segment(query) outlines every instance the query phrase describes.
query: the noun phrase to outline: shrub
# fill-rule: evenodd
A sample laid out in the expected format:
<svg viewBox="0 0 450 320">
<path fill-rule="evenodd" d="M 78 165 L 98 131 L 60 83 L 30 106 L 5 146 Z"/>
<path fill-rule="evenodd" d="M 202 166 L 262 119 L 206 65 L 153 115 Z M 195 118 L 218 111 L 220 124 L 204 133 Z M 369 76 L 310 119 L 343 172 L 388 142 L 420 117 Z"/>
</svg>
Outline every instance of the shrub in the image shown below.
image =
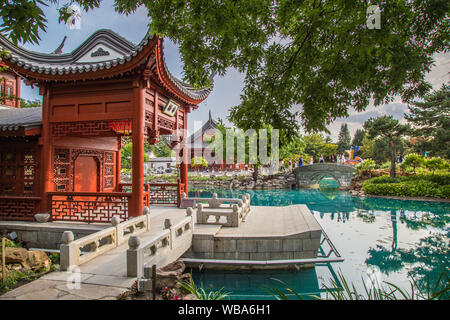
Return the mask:
<svg viewBox="0 0 450 320">
<path fill-rule="evenodd" d="M 433 172 L 437 170 L 448 170 L 450 166 L 450 164 L 441 158 L 437 157 L 433 157 L 433 158 L 426 160 L 425 161 L 425 167 Z"/>
<path fill-rule="evenodd" d="M 443 174 L 427 174 L 404 177 L 391 178 L 388 176 L 383 176 L 369 179 L 362 183 L 362 188 L 366 194 L 380 195 L 397 196 L 420 197 L 450 198 L 450 186 L 448 183 L 450 180 L 450 173 Z"/>
<path fill-rule="evenodd" d="M 370 172 L 375 169 L 376 164 L 375 163 L 372 159 L 365 159 L 355 167 L 356 169 L 357 174 L 360 174 L 364 172 Z"/>
<path fill-rule="evenodd" d="M 415 173 L 416 169 L 417 168 L 426 166 L 425 165 L 425 159 L 424 157 L 414 153 L 413 153 L 406 156 L 404 161 L 401 165 L 402 170 L 406 171 L 407 169 L 412 168 L 414 173 Z"/>
</svg>

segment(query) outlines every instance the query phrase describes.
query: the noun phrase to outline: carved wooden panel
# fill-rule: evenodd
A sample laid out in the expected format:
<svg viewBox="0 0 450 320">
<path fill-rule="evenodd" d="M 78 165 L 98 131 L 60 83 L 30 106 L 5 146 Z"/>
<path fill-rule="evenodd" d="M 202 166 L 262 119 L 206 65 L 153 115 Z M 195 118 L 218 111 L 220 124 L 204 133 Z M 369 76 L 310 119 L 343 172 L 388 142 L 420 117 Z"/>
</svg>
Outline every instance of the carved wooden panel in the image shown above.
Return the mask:
<svg viewBox="0 0 450 320">
<path fill-rule="evenodd" d="M 110 135 L 117 135 L 111 128 L 108 121 L 104 120 L 98 121 L 71 122 L 52 123 L 52 132 L 53 136 L 87 136 Z"/>
</svg>

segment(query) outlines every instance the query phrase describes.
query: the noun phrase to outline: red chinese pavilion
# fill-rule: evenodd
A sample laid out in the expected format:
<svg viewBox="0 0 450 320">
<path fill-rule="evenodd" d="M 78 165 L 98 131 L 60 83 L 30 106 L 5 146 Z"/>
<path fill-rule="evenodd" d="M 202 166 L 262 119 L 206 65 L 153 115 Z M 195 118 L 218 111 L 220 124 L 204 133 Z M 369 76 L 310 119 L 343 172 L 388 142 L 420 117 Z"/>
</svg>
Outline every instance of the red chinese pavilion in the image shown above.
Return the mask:
<svg viewBox="0 0 450 320">
<path fill-rule="evenodd" d="M 187 128 L 187 114 L 209 95 L 213 87 L 198 90 L 174 77 L 166 67 L 163 51 L 163 39 L 154 35 L 147 34 L 137 46 L 110 30 L 98 30 L 72 52 L 63 54 L 58 50 L 51 54 L 33 52 L 16 46 L 0 35 L 0 50 L 4 49 L 9 53 L 1 60 L 10 70 L 16 84 L 15 95 L 20 91 L 19 75 L 29 85 L 38 86 L 43 99 L 43 107 L 20 109 L 18 103 L 0 109 L 0 219 L 11 220 L 33 220 L 36 213 L 51 212 L 52 219 L 97 222 L 108 222 L 113 215 L 119 215 L 124 219 L 142 214 L 143 206 L 158 203 L 179 203 L 182 192 L 187 190 L 188 152 L 181 151 L 180 179 L 176 185 L 156 185 L 144 184 L 144 142 L 146 138 L 151 144 L 157 143 L 160 135 L 177 135 L 172 140 L 172 146 L 178 143 L 187 144 L 187 138 L 181 130 Z M 132 138 L 133 146 L 132 173 L 132 184 L 125 185 L 120 182 L 120 162 L 121 136 L 130 134 Z"/>
</svg>

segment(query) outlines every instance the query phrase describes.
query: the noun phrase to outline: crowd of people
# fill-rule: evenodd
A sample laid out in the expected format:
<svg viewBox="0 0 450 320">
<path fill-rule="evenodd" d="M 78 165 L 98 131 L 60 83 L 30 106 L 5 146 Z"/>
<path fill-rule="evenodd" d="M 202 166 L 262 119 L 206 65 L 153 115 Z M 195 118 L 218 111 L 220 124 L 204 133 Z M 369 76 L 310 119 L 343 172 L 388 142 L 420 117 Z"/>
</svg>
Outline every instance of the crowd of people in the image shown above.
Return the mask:
<svg viewBox="0 0 450 320">
<path fill-rule="evenodd" d="M 281 161 L 280 164 L 280 170 L 282 171 L 291 170 L 301 166 L 314 164 L 314 157 L 310 156 L 309 158 L 305 160 L 301 155 L 298 159 L 289 159 L 286 167 L 285 165 L 285 161 Z M 340 154 L 342 155 L 337 154 L 339 155 L 330 155 L 329 157 L 325 157 L 322 155 L 319 156 L 318 163 L 326 163 L 324 162 L 332 163 L 336 162 L 338 164 L 346 164 L 346 161 L 349 159 L 345 157 L 345 154 Z"/>
</svg>

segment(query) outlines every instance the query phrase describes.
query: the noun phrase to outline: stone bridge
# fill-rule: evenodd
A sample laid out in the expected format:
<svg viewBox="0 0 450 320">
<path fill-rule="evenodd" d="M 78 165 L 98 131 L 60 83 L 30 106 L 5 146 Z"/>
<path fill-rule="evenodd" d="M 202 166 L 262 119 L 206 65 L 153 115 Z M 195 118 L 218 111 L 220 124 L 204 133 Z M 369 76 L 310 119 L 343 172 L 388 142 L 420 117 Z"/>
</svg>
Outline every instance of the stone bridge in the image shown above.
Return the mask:
<svg viewBox="0 0 450 320">
<path fill-rule="evenodd" d="M 329 176 L 335 179 L 339 184 L 341 188 L 348 188 L 356 170 L 354 166 L 348 165 L 340 165 L 333 163 L 318 163 L 316 164 L 306 165 L 298 167 L 294 170 L 298 187 L 310 187 L 319 184 L 320 180 L 325 177 Z"/>
</svg>

